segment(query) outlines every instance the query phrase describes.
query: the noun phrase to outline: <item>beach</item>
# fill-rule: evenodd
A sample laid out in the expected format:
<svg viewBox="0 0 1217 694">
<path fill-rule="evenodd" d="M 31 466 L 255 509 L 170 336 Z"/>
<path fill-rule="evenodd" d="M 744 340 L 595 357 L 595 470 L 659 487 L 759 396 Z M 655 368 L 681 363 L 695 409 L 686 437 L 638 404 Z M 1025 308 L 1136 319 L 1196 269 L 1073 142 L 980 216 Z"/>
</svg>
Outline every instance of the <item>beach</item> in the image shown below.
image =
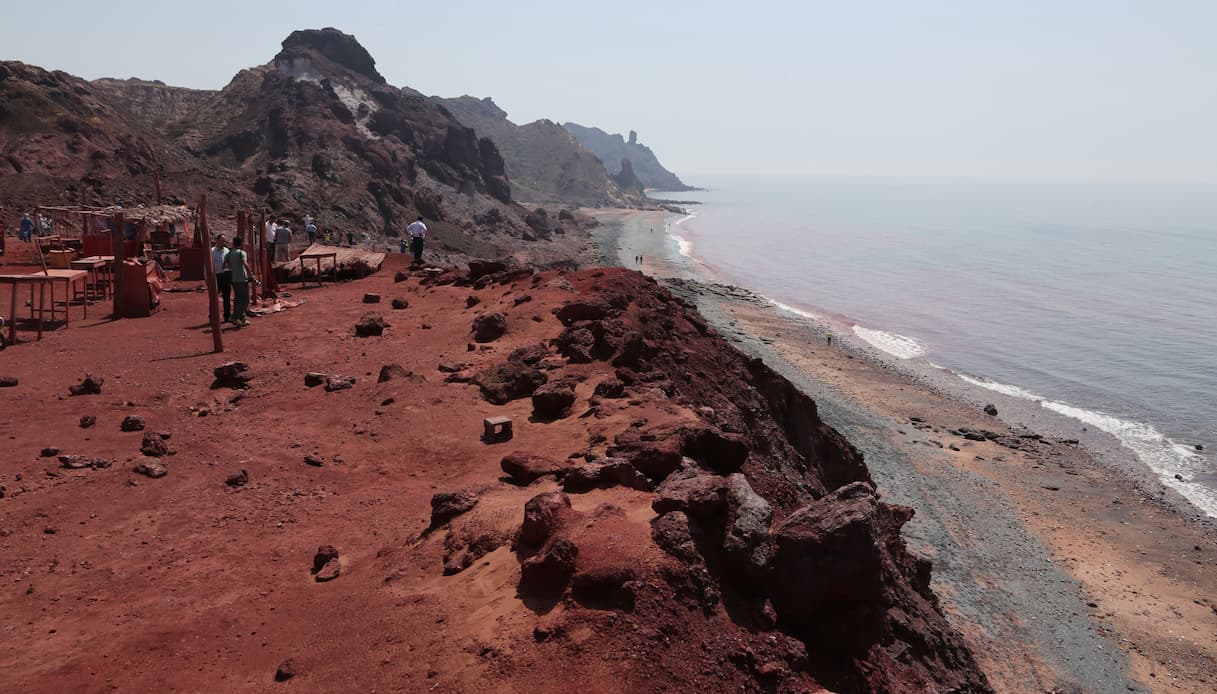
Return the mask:
<svg viewBox="0 0 1217 694">
<path fill-rule="evenodd" d="M 915 550 L 934 561 L 934 587 L 954 623 L 969 637 L 990 679 L 1000 691 L 1136 691 L 1191 692 L 1210 689 L 1217 676 L 1217 603 L 1209 601 L 1217 585 L 1212 573 L 1217 540 L 1212 521 L 1139 466 L 1114 438 L 1088 426 L 1066 431 L 1017 397 L 994 392 L 986 402 L 976 401 L 957 376 L 895 361 L 845 326 L 787 309 L 750 291 L 719 282 L 665 231 L 682 216 L 670 213 L 602 211 L 598 236 L 605 260 L 653 275 L 696 305 L 713 327 L 745 353 L 762 359 L 814 398 L 823 418 L 863 453 L 881 492 L 890 501 L 910 505 L 918 512 L 904 533 Z M 999 415 L 985 414 L 983 406 L 994 403 Z"/>
</svg>

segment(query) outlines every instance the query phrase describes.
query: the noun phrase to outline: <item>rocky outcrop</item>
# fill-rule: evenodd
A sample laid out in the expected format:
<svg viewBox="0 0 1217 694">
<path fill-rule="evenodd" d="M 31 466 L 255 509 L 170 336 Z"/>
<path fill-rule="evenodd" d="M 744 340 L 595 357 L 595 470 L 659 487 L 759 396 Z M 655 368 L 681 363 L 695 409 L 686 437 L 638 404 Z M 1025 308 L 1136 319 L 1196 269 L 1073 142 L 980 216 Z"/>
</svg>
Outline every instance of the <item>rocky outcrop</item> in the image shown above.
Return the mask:
<svg viewBox="0 0 1217 694">
<path fill-rule="evenodd" d="M 626 161 L 631 163 L 630 168 L 644 187 L 670 191 L 686 191 L 695 189 L 680 181 L 677 176 L 663 167 L 650 149 L 637 141 L 637 134 L 632 130 L 628 141 L 619 134 L 609 134 L 597 128 L 584 126 L 567 121 L 563 126 L 581 144 L 597 156 L 604 164 L 610 175 L 616 176 L 624 170 Z"/>
</svg>

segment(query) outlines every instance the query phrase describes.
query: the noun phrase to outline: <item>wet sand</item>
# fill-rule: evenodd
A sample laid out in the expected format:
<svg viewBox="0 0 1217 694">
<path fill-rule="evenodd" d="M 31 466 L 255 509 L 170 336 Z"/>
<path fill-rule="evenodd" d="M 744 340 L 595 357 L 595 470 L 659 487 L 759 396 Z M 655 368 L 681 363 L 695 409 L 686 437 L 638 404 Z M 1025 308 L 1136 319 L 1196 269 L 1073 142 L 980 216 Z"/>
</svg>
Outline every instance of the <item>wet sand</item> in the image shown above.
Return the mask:
<svg viewBox="0 0 1217 694">
<path fill-rule="evenodd" d="M 895 367 L 867 346 L 841 336 L 845 330 L 784 311 L 752 293 L 710 281 L 662 230 L 679 216 L 666 213 L 607 211 L 598 213 L 604 227 L 597 233 L 607 260 L 657 276 L 697 305 L 707 319 L 742 351 L 760 357 L 815 398 L 823 417 L 862 451 L 883 495 L 918 510 L 905 532 L 913 548 L 935 561 L 934 586 L 956 625 L 968 635 L 993 684 L 1001 691 L 1132 691 L 1191 692 L 1213 690 L 1217 678 L 1217 590 L 1217 537 L 1212 524 L 1173 499 L 1149 475 L 1140 475 L 1099 436 L 1027 429 L 1027 418 L 1001 401 L 997 418 L 914 370 Z M 960 429 L 992 431 L 995 440 L 972 441 Z M 838 333 L 831 348 L 825 342 L 829 330 Z"/>
</svg>

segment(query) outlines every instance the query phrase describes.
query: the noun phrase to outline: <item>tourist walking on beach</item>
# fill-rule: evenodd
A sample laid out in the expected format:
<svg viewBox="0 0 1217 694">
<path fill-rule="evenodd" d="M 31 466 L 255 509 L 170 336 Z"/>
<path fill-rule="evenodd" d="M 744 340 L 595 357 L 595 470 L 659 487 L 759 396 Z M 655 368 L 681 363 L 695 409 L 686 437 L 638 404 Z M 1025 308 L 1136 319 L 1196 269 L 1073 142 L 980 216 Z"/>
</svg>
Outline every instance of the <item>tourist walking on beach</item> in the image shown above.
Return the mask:
<svg viewBox="0 0 1217 694">
<path fill-rule="evenodd" d="M 217 236 L 211 251 L 211 257 L 216 277 L 217 287 L 222 298 L 223 318 L 226 322 L 230 320 L 232 304 L 231 299 L 232 292 L 231 279 L 231 272 L 225 262 L 229 251 L 225 238 L 222 234 Z"/>
<path fill-rule="evenodd" d="M 286 221 L 281 221 L 275 232 L 275 243 L 276 249 L 275 260 L 282 262 L 290 260 L 290 245 L 291 231 Z"/>
<path fill-rule="evenodd" d="M 23 213 L 20 225 L 20 231 L 19 238 L 23 241 L 29 243 L 32 239 L 34 226 L 33 222 L 27 213 Z"/>
<path fill-rule="evenodd" d="M 238 236 L 233 239 L 231 248 L 225 257 L 225 265 L 230 273 L 230 281 L 233 293 L 234 303 L 231 315 L 231 322 L 237 327 L 248 326 L 247 311 L 250 299 L 250 282 L 261 284 L 253 275 L 252 269 L 249 263 L 247 253 L 242 249 L 243 241 L 242 237 Z"/>
<path fill-rule="evenodd" d="M 409 225 L 406 230 L 410 240 L 411 251 L 413 254 L 415 262 L 421 262 L 421 257 L 423 252 L 424 240 L 427 232 L 427 228 L 423 221 L 423 217 L 419 216 L 416 221 Z"/>
</svg>

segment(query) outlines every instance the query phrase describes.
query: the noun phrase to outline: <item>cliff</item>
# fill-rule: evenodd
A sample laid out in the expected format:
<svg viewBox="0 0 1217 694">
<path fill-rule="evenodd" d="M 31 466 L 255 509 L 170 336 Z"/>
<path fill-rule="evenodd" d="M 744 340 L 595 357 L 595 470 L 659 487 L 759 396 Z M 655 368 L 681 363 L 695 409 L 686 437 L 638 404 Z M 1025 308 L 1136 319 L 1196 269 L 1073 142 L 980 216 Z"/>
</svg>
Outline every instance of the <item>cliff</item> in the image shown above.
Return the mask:
<svg viewBox="0 0 1217 694">
<path fill-rule="evenodd" d="M 639 190 L 622 191 L 609 176 L 602 162 L 593 154 L 577 142 L 567 130 L 552 121 L 542 120 L 523 125 L 516 125 L 507 118 L 507 114 L 490 100 L 463 96 L 456 98 L 432 97 L 462 123 L 492 140 L 502 153 L 515 196 L 525 201 L 541 203 L 559 203 L 590 207 L 609 206 L 618 207 L 653 206 Z"/>
<path fill-rule="evenodd" d="M 603 161 L 610 175 L 618 174 L 623 167 L 623 161 L 630 160 L 636 175 L 646 188 L 669 191 L 687 191 L 696 189 L 685 184 L 673 173 L 664 168 L 650 148 L 638 142 L 636 133 L 631 130 L 628 141 L 619 134 L 610 134 L 594 127 L 587 127 L 567 121 L 564 126 L 575 138 L 581 144 Z"/>
</svg>

